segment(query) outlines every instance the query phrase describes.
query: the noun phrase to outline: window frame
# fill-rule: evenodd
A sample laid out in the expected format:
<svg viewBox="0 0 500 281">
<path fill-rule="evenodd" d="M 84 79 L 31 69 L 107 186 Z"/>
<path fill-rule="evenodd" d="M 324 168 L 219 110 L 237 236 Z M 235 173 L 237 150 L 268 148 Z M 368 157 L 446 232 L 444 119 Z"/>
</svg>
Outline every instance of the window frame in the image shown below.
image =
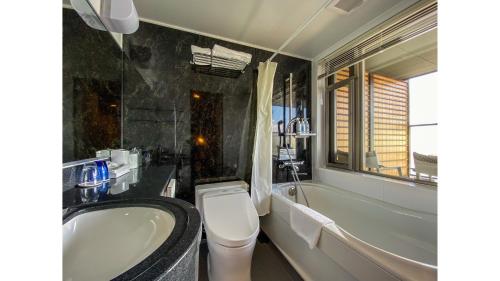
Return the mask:
<svg viewBox="0 0 500 281">
<path fill-rule="evenodd" d="M 436 188 L 439 183 L 435 182 L 422 180 L 415 178 L 382 174 L 376 172 L 363 169 L 364 157 L 365 152 L 363 147 L 364 139 L 364 82 L 364 64 L 365 60 L 363 60 L 351 66 L 350 65 L 349 78 L 339 82 L 328 85 L 328 78 L 332 76 L 335 82 L 335 74 L 324 76 L 325 94 L 324 127 L 324 141 L 326 147 L 325 162 L 327 168 L 345 171 L 359 172 L 386 179 L 386 178 L 425 185 L 429 187 Z M 352 92 L 349 99 L 349 151 L 348 164 L 344 165 L 329 161 L 330 149 L 330 102 L 331 96 L 335 97 L 335 94 L 330 92 L 347 85 L 351 86 Z M 409 123 L 407 128 L 410 129 Z"/>
<path fill-rule="evenodd" d="M 360 172 L 376 176 L 382 179 L 394 179 L 406 182 L 418 183 L 429 186 L 437 186 L 437 182 L 424 181 L 407 177 L 389 175 L 363 170 L 365 161 L 364 145 L 365 137 L 363 109 L 364 103 L 364 61 L 380 52 L 421 35 L 437 27 L 437 13 L 438 5 L 436 0 L 423 0 L 417 2 L 342 46 L 318 61 L 318 90 L 321 90 L 321 106 L 324 110 L 322 114 L 322 136 L 320 141 L 323 155 L 319 156 L 327 168 Z M 357 67 L 352 98 L 349 116 L 350 127 L 349 136 L 350 145 L 348 166 L 339 167 L 339 165 L 329 161 L 330 151 L 330 102 L 331 88 L 328 84 L 328 78 L 335 74 L 338 70 L 353 66 Z M 411 130 L 408 117 L 408 153 L 410 153 Z"/>
<path fill-rule="evenodd" d="M 353 138 L 351 137 L 353 134 L 353 97 L 356 91 L 355 83 L 356 77 L 355 66 L 349 66 L 349 76 L 347 79 L 328 85 L 328 75 L 325 79 L 325 103 L 326 107 L 325 126 L 326 137 L 325 142 L 327 146 L 326 162 L 327 167 L 333 167 L 345 170 L 353 170 Z M 330 161 L 330 143 L 331 133 L 330 129 L 331 109 L 331 99 L 335 100 L 335 90 L 348 86 L 350 90 L 349 94 L 348 115 L 348 131 L 349 139 L 348 144 L 349 150 L 347 163 L 345 164 L 333 162 Z M 335 80 L 336 73 L 331 76 L 334 82 Z M 336 136 L 332 141 L 336 142 Z M 336 122 L 332 125 L 336 127 Z M 333 110 L 335 115 L 335 107 Z M 333 131 L 336 132 L 335 128 Z"/>
</svg>

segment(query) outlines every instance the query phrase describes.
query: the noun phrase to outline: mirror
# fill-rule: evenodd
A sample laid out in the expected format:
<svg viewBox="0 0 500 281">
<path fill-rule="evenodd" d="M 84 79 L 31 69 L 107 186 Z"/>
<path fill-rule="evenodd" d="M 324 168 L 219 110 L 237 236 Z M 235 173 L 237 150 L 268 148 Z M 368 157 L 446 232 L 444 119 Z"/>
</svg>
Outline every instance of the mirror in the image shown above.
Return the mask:
<svg viewBox="0 0 500 281">
<path fill-rule="evenodd" d="M 121 148 L 121 140 L 122 128 L 121 123 L 122 101 L 122 51 L 118 43 L 117 36 L 109 33 L 105 28 L 98 29 L 90 27 L 87 23 L 92 22 L 97 27 L 104 27 L 95 14 L 94 10 L 86 0 L 71 1 L 77 4 L 79 9 L 84 9 L 88 16 L 85 21 L 80 16 L 68 0 L 63 0 L 63 162 L 66 162 L 95 157 L 95 151 L 107 148 Z"/>
</svg>

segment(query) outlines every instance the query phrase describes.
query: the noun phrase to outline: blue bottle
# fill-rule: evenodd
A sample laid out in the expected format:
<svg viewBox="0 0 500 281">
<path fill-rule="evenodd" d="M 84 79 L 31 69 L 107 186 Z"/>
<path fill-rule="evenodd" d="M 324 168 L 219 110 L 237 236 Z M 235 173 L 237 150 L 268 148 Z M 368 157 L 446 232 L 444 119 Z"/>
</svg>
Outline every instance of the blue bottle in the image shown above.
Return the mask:
<svg viewBox="0 0 500 281">
<path fill-rule="evenodd" d="M 106 161 L 96 161 L 96 162 L 98 169 L 98 180 L 104 181 L 108 181 L 109 179 L 109 173 Z"/>
<path fill-rule="evenodd" d="M 101 200 L 107 194 L 109 189 L 111 185 L 109 181 L 106 181 L 105 183 L 104 181 L 98 189 L 99 197 Z"/>
</svg>

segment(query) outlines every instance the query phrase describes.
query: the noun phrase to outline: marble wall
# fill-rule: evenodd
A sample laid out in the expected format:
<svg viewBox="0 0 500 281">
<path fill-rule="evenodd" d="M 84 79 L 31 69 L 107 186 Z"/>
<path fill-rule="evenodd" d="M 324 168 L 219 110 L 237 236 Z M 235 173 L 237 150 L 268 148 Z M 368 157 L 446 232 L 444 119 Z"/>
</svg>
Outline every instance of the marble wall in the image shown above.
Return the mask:
<svg viewBox="0 0 500 281">
<path fill-rule="evenodd" d="M 124 111 L 123 137 L 124 146 L 128 148 L 137 146 L 155 151 L 162 150 L 161 160 L 175 162 L 178 166 L 179 196 L 189 198 L 193 196 L 195 184 L 217 180 L 227 180 L 240 178 L 250 182 L 251 172 L 251 159 L 255 126 L 256 89 L 257 69 L 258 63 L 266 60 L 271 56 L 270 52 L 203 36 L 147 23 L 141 22 L 138 32 L 124 36 L 124 51 L 126 55 L 124 74 L 124 91 L 123 95 Z M 192 130 L 192 93 L 196 91 L 220 95 L 223 109 L 214 111 L 222 121 L 221 140 L 213 149 L 220 149 L 222 153 L 211 153 L 207 161 L 217 163 L 220 169 L 211 175 L 201 174 L 192 170 L 193 151 L 196 151 L 196 135 Z M 192 69 L 190 44 L 211 48 L 215 44 L 252 54 L 252 62 L 243 74 L 236 78 L 229 78 L 197 73 Z M 303 72 L 310 73 L 311 63 L 305 60 L 279 55 L 275 60 L 278 64 L 274 87 L 275 94 L 279 95 L 284 90 L 284 80 L 290 72 Z M 310 100 L 310 79 L 306 82 L 308 97 Z M 277 181 L 287 179 L 280 176 Z M 211 117 L 214 121 L 219 119 Z M 215 158 L 221 156 L 220 160 Z"/>
<path fill-rule="evenodd" d="M 121 120 L 122 54 L 120 49 L 108 32 L 96 30 L 88 27 L 74 10 L 63 8 L 63 162 L 95 157 L 95 151 L 105 148 L 113 148 L 120 147 Z"/>
<path fill-rule="evenodd" d="M 178 30 L 142 22 L 137 32 L 123 36 L 123 54 L 109 33 L 88 28 L 73 10 L 63 9 L 63 148 L 64 162 L 79 159 L 93 157 L 95 150 L 107 147 L 119 147 L 121 141 L 124 148 L 138 147 L 151 151 L 154 161 L 177 165 L 178 196 L 193 202 L 195 184 L 216 181 L 240 179 L 250 182 L 251 174 L 253 142 L 255 127 L 257 66 L 271 56 L 270 52 Z M 191 64 L 191 44 L 211 48 L 215 44 L 252 54 L 252 62 L 238 78 L 219 77 L 195 72 Z M 285 80 L 291 72 L 296 76 L 305 77 L 303 94 L 294 99 L 294 106 L 302 104 L 310 105 L 310 80 L 311 62 L 283 55 L 279 55 L 274 59 L 278 64 L 274 85 L 273 104 L 278 107 L 286 105 Z M 310 179 L 310 150 L 302 144 L 301 157 L 306 162 L 301 171 L 309 173 L 303 179 Z M 275 167 L 273 182 L 279 182 L 292 180 L 287 173 Z M 215 131 L 218 136 L 207 138 L 208 146 L 202 147 L 196 137 Z M 211 97 L 200 103 L 193 102 L 194 92 Z M 283 111 L 273 112 L 273 121 L 284 120 Z M 97 143 L 98 135 L 102 140 Z"/>
</svg>

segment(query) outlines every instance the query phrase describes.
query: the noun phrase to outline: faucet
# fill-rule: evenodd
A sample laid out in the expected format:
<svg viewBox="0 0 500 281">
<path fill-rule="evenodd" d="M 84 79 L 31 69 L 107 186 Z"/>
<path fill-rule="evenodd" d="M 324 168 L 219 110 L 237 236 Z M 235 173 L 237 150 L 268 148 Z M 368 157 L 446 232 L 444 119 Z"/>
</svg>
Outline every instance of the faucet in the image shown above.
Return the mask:
<svg viewBox="0 0 500 281">
<path fill-rule="evenodd" d="M 292 170 L 294 170 L 298 171 L 299 169 L 299 165 L 303 165 L 304 163 L 304 161 L 298 161 L 294 162 L 290 160 L 291 161 L 284 161 L 280 163 L 278 167 L 281 169 L 285 168 L 286 167 L 292 167 Z"/>
<path fill-rule="evenodd" d="M 295 196 L 295 201 L 297 201 L 297 194 L 296 189 L 299 188 L 305 200 L 306 206 L 309 207 L 309 204 L 301 185 L 298 170 L 299 169 L 298 165 L 302 165 L 305 161 L 294 162 L 291 156 L 288 145 L 284 145 L 287 152 L 289 160 L 288 162 L 283 162 L 277 167 L 281 168 L 290 167 L 292 176 L 294 183 L 294 187 L 289 189 L 289 193 L 291 196 Z M 302 122 L 300 118 L 296 117 L 289 121 L 285 130 L 285 135 L 288 133 L 292 138 L 291 129 L 292 125 L 298 122 Z"/>
</svg>

